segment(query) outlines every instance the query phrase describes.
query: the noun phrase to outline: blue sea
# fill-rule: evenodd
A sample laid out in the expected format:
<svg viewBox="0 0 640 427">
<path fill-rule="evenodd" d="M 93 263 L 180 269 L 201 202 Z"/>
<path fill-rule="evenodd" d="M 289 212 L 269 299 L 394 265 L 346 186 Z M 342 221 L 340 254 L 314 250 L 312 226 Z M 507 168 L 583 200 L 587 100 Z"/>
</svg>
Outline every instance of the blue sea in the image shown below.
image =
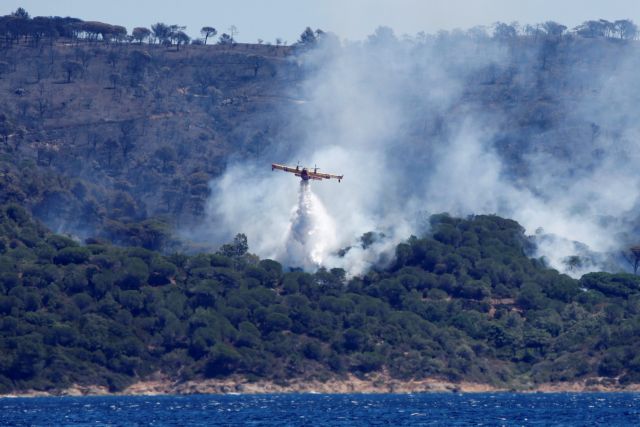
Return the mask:
<svg viewBox="0 0 640 427">
<path fill-rule="evenodd" d="M 204 425 L 249 426 L 468 426 L 474 425 L 504 426 L 544 426 L 548 425 L 579 426 L 605 425 L 610 426 L 640 425 L 640 393 L 528 394 L 500 393 L 465 394 L 430 394 L 326 395 L 312 394 L 159 396 L 149 397 L 145 396 L 13 398 L 0 398 L 0 424 L 4 426 L 49 426 L 53 425 L 76 426 L 196 426 Z"/>
</svg>

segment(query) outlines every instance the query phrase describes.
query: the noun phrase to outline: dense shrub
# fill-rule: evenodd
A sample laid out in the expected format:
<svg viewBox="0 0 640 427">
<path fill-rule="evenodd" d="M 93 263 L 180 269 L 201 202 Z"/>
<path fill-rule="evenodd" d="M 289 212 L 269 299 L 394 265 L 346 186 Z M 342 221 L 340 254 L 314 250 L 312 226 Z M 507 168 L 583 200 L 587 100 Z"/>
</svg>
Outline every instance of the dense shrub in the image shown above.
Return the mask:
<svg viewBox="0 0 640 427">
<path fill-rule="evenodd" d="M 382 370 L 403 379 L 437 376 L 457 381 L 467 379 L 495 384 L 517 384 L 520 376 L 535 381 L 568 381 L 591 376 L 618 378 L 625 385 L 640 379 L 639 345 L 635 338 L 640 330 L 640 281 L 635 275 L 592 273 L 578 281 L 562 275 L 525 256 L 526 239 L 519 224 L 493 216 L 478 216 L 463 220 L 444 215 L 432 218 L 432 234 L 407 240 L 396 248 L 397 259 L 389 268 L 347 279 L 343 269 L 319 270 L 315 273 L 285 272 L 277 261 L 261 260 L 245 252 L 242 238 L 226 249 L 227 255 L 164 255 L 144 249 L 129 249 L 94 243 L 84 247 L 69 239 L 38 231 L 39 226 L 16 210 L 0 229 L 0 238 L 19 240 L 26 229 L 30 245 L 7 246 L 0 260 L 0 392 L 21 389 L 46 389 L 74 384 L 102 384 L 117 392 L 144 375 L 160 370 L 177 379 L 227 376 L 232 374 L 281 380 L 296 377 L 341 375 L 349 371 L 361 375 Z M 52 256 L 31 256 L 46 246 L 56 253 Z"/>
</svg>

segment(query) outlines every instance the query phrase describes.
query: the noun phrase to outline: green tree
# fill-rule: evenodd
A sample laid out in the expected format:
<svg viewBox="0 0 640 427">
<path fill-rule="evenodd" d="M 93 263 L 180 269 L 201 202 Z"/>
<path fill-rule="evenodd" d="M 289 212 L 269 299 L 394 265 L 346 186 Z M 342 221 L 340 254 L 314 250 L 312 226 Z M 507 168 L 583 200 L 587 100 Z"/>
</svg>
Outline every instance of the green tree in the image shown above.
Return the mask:
<svg viewBox="0 0 640 427">
<path fill-rule="evenodd" d="M 226 33 L 224 33 L 219 37 L 218 44 L 221 45 L 232 45 L 236 42 L 235 41 L 233 38 L 233 37 Z"/>
<path fill-rule="evenodd" d="M 137 41 L 140 45 L 146 39 L 147 39 L 151 36 L 151 32 L 152 31 L 147 28 L 143 27 L 135 27 L 132 31 L 132 35 L 133 39 Z"/>
<path fill-rule="evenodd" d="M 206 45 L 208 38 L 217 35 L 217 31 L 214 27 L 206 26 L 201 28 L 201 35 L 205 37 L 204 44 Z"/>
<path fill-rule="evenodd" d="M 62 64 L 62 68 L 65 74 L 66 78 L 66 83 L 71 83 L 72 79 L 78 76 L 83 70 L 82 64 L 76 61 L 64 61 Z"/>
<path fill-rule="evenodd" d="M 247 238 L 245 234 L 239 233 L 234 238 L 234 242 L 226 244 L 221 247 L 219 252 L 223 255 L 231 258 L 235 257 L 239 257 L 245 255 L 248 250 L 248 243 Z"/>
<path fill-rule="evenodd" d="M 132 258 L 128 258 L 124 260 L 119 276 L 118 285 L 125 289 L 137 289 L 148 281 L 149 275 L 149 269 L 146 263 L 139 258 L 134 257 Z"/>
<path fill-rule="evenodd" d="M 638 29 L 637 25 L 633 23 L 633 21 L 626 19 L 622 20 L 617 20 L 613 23 L 615 30 L 620 38 L 624 40 L 632 40 L 636 38 L 638 34 Z"/>
<path fill-rule="evenodd" d="M 343 336 L 343 347 L 349 351 L 359 351 L 363 349 L 366 343 L 366 335 L 358 329 L 350 328 L 345 330 Z"/>
<path fill-rule="evenodd" d="M 91 255 L 90 251 L 86 248 L 82 247 L 67 247 L 58 251 L 57 255 L 55 255 L 54 260 L 55 263 L 64 265 L 73 264 L 82 264 L 89 260 Z"/>
<path fill-rule="evenodd" d="M 154 38 L 158 40 L 159 44 L 163 44 L 169 40 L 171 30 L 169 26 L 163 23 L 159 22 L 152 25 L 151 30 Z"/>
<path fill-rule="evenodd" d="M 274 312 L 269 312 L 264 321 L 263 326 L 264 330 L 268 333 L 270 332 L 287 330 L 291 328 L 292 323 L 288 316 L 280 313 Z"/>
<path fill-rule="evenodd" d="M 302 33 L 298 41 L 298 44 L 302 46 L 311 46 L 315 44 L 317 40 L 314 32 L 310 27 L 306 27 L 306 28 Z"/>
<path fill-rule="evenodd" d="M 176 50 L 179 51 L 180 45 L 186 45 L 190 42 L 190 37 L 183 31 L 178 31 L 173 34 L 173 38 L 175 41 L 176 46 Z"/>
<path fill-rule="evenodd" d="M 218 343 L 213 346 L 205 366 L 205 375 L 208 377 L 215 377 L 229 374 L 239 367 L 242 360 L 241 355 L 233 348 L 226 344 Z"/>
<path fill-rule="evenodd" d="M 163 165 L 163 170 L 167 170 L 167 164 L 170 162 L 175 161 L 176 157 L 176 152 L 174 148 L 170 146 L 166 145 L 161 147 L 156 150 L 155 155 L 158 159 L 162 161 Z"/>
</svg>

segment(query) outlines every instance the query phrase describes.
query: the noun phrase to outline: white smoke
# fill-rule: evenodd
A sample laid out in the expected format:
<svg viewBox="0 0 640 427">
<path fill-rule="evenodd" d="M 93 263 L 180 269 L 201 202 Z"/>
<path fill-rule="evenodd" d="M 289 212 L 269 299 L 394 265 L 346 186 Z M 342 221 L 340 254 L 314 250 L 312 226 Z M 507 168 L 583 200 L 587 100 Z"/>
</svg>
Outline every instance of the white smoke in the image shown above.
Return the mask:
<svg viewBox="0 0 640 427">
<path fill-rule="evenodd" d="M 322 266 L 329 255 L 335 248 L 336 235 L 334 223 L 321 202 L 316 195 L 312 192 L 310 182 L 301 180 L 299 189 L 298 202 L 292 213 L 291 226 L 285 246 L 287 258 L 292 266 L 308 269 L 313 269 Z"/>
<path fill-rule="evenodd" d="M 513 160 L 505 161 L 507 154 L 496 143 L 504 129 L 515 128 L 502 110 L 480 94 L 481 106 L 472 97 L 503 76 L 496 69 L 516 68 L 519 80 L 510 85 L 544 97 L 530 89 L 539 80 L 530 63 L 539 53 L 510 51 L 504 44 L 488 39 L 452 35 L 426 39 L 398 41 L 389 29 L 379 29 L 367 42 L 342 45 L 332 40 L 297 58 L 306 78 L 292 89 L 291 96 L 299 101 L 287 110 L 291 125 L 281 130 L 280 139 L 263 164 L 243 163 L 230 166 L 224 176 L 212 184 L 212 196 L 209 203 L 210 225 L 229 233 L 245 232 L 252 251 L 261 256 L 278 259 L 288 266 L 302 266 L 309 269 L 319 265 L 344 268 L 353 275 L 390 261 L 397 243 L 420 231 L 427 213 L 447 212 L 459 216 L 485 213 L 502 215 L 519 221 L 538 243 L 538 256 L 544 256 L 552 266 L 575 276 L 594 269 L 613 268 L 605 256 L 633 239 L 640 180 L 636 170 L 640 154 L 640 125 L 634 118 L 640 85 L 634 84 L 638 60 L 622 62 L 609 70 L 570 70 L 563 87 L 576 87 L 566 93 L 584 93 L 585 99 L 573 96 L 567 105 L 557 105 L 556 124 L 546 131 L 526 131 L 527 148 L 519 150 L 522 171 L 513 172 Z M 317 164 L 327 172 L 346 175 L 342 183 L 323 181 L 314 186 L 315 194 L 301 185 L 296 206 L 296 177 L 282 172 L 269 172 L 269 162 L 294 164 L 301 158 L 306 166 Z M 578 254 L 590 257 L 588 261 L 568 266 L 566 258 Z M 370 231 L 376 232 L 374 241 L 364 244 L 359 237 Z M 584 124 L 598 121 L 598 133 Z M 539 113 L 524 111 L 523 122 Z M 612 110 L 611 105 L 619 105 L 627 110 Z"/>
</svg>

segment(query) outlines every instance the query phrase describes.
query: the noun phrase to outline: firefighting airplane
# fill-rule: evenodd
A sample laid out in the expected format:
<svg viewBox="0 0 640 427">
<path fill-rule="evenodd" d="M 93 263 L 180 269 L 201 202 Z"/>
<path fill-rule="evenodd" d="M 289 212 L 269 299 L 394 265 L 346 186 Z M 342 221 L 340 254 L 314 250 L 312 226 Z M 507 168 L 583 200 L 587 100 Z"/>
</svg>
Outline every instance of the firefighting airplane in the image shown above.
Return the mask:
<svg viewBox="0 0 640 427">
<path fill-rule="evenodd" d="M 272 171 L 278 169 L 287 172 L 293 173 L 304 181 L 312 180 L 337 179 L 339 183 L 345 175 L 336 175 L 318 172 L 319 168 L 315 167 L 310 172 L 309 168 L 303 167 L 301 168 L 298 164 L 295 168 L 278 164 L 272 164 Z"/>
</svg>

